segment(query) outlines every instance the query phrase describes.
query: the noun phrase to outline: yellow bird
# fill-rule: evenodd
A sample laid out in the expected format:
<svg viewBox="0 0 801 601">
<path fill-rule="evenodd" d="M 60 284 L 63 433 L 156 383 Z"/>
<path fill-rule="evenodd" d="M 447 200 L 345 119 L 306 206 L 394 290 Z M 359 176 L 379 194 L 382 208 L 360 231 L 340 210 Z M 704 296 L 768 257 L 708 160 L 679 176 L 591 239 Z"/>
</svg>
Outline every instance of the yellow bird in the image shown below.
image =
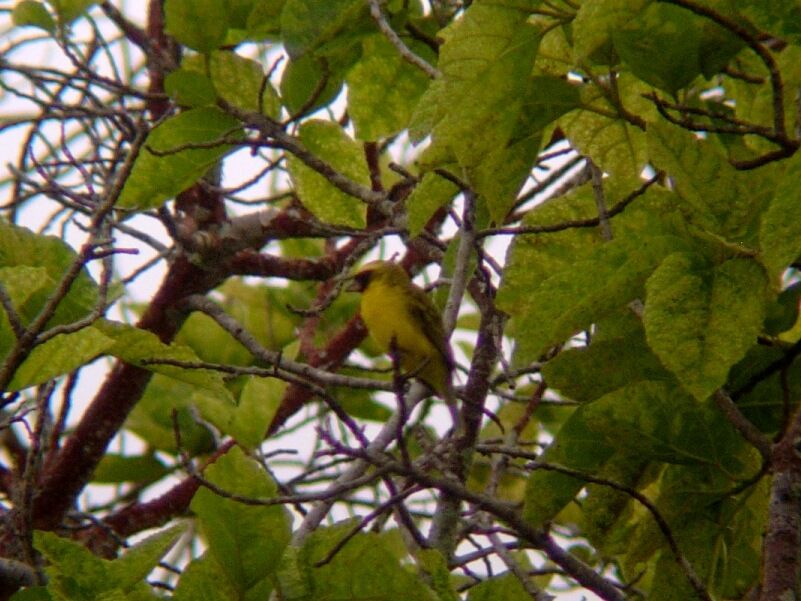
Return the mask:
<svg viewBox="0 0 801 601">
<path fill-rule="evenodd" d="M 412 283 L 405 270 L 399 264 L 383 261 L 374 261 L 364 265 L 352 276 L 353 282 L 348 290 L 362 293 L 360 308 L 361 316 L 371 336 L 386 353 L 395 349 L 399 356 L 400 365 L 406 373 L 416 377 L 447 402 L 452 414 L 456 419 L 455 398 L 452 382 L 454 363 L 451 350 L 446 340 L 440 314 L 424 290 Z"/>
</svg>

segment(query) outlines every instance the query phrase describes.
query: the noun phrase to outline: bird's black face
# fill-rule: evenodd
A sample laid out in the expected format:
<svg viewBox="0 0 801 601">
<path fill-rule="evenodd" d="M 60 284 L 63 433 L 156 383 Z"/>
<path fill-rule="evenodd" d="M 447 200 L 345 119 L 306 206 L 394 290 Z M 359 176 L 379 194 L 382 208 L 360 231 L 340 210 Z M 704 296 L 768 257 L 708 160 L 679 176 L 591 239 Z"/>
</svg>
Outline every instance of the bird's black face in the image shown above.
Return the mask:
<svg viewBox="0 0 801 601">
<path fill-rule="evenodd" d="M 368 286 L 374 271 L 363 271 L 353 276 L 351 285 L 347 289 L 348 291 L 357 292 L 363 292 Z"/>
</svg>

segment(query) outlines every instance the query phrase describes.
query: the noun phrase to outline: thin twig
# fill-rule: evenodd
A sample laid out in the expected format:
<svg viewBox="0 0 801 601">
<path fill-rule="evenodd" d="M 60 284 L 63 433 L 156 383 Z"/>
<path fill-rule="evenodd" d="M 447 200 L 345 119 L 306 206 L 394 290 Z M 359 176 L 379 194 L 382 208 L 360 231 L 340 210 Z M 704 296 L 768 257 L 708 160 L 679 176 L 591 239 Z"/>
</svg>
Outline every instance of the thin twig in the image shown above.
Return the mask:
<svg viewBox="0 0 801 601">
<path fill-rule="evenodd" d="M 417 67 L 427 74 L 432 80 L 441 77 L 442 73 L 422 58 L 416 54 L 402 41 L 398 35 L 391 27 L 384 16 L 378 0 L 368 0 L 371 14 L 379 29 L 393 46 L 397 49 L 402 58 L 414 66 Z"/>
</svg>

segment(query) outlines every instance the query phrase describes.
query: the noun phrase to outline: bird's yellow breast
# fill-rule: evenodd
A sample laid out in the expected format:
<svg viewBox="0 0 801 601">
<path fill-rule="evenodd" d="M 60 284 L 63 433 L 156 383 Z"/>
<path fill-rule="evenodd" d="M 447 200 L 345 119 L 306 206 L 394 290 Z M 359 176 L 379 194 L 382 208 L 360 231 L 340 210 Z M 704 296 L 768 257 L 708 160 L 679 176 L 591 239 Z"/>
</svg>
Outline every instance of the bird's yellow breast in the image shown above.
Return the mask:
<svg viewBox="0 0 801 601">
<path fill-rule="evenodd" d="M 423 381 L 435 392 L 449 403 L 453 401 L 450 358 L 447 352 L 438 313 L 423 291 L 413 286 L 402 271 L 397 278 L 392 272 L 380 273 L 372 275 L 362 289 L 361 316 L 372 337 L 385 352 L 394 350 L 398 352 L 401 366 L 406 373 Z M 442 346 L 438 346 L 437 339 Z"/>
<path fill-rule="evenodd" d="M 372 284 L 364 291 L 361 301 L 361 315 L 372 337 L 385 352 L 391 350 L 392 338 L 401 352 L 403 368 L 414 369 L 425 359 L 436 356 L 438 352 L 422 330 L 422 325 L 413 319 L 408 306 L 410 300 L 402 287 L 388 285 L 380 281 Z M 421 358 L 409 365 L 409 356 L 416 356 Z"/>
</svg>

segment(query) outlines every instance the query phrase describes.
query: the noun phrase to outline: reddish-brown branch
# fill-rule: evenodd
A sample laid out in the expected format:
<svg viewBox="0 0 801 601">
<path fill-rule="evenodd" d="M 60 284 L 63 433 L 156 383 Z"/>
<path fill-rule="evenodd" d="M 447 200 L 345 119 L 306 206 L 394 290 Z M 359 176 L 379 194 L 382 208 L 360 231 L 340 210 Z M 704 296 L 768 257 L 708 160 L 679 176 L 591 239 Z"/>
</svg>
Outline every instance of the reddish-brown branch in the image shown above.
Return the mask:
<svg viewBox="0 0 801 601">
<path fill-rule="evenodd" d="M 33 518 L 35 526 L 40 529 L 52 529 L 58 525 L 86 484 L 109 443 L 118 431 L 150 380 L 151 372 L 121 362 L 110 373 L 73 432 L 59 451 L 47 460 L 39 489 L 34 500 Z M 172 309 L 178 300 L 191 294 L 206 292 L 218 283 L 218 278 L 209 279 L 209 273 L 180 257 L 171 267 L 161 287 L 138 324 L 140 328 L 153 332 L 164 342 L 171 341 L 185 317 Z"/>
<path fill-rule="evenodd" d="M 154 52 L 161 55 L 168 56 L 174 53 L 174 48 L 164 29 L 163 0 L 150 0 L 148 9 L 147 30 L 147 37 Z M 148 64 L 148 73 L 149 81 L 148 92 L 155 96 L 148 100 L 147 107 L 153 120 L 158 120 L 169 110 L 171 102 L 164 92 L 164 82 L 166 75 L 162 65 L 158 62 L 151 59 Z M 159 99 L 157 95 L 163 95 Z"/>
<path fill-rule="evenodd" d="M 101 524 L 80 532 L 77 538 L 85 542 L 94 552 L 110 558 L 115 557 L 119 546 L 119 541 L 139 532 L 164 525 L 171 519 L 184 514 L 188 509 L 194 495 L 202 483 L 196 478 L 190 475 L 161 496 L 145 503 L 134 503 L 104 518 Z M 213 463 L 232 448 L 236 443 L 230 439 L 220 446 L 205 464 L 204 468 Z"/>
<path fill-rule="evenodd" d="M 252 250 L 247 250 L 237 254 L 229 264 L 232 271 L 231 275 L 241 275 L 271 277 L 276 277 L 296 281 L 324 281 L 337 274 L 339 266 L 327 256 L 316 260 L 301 258 L 288 258 L 262 253 L 258 253 Z"/>
</svg>

